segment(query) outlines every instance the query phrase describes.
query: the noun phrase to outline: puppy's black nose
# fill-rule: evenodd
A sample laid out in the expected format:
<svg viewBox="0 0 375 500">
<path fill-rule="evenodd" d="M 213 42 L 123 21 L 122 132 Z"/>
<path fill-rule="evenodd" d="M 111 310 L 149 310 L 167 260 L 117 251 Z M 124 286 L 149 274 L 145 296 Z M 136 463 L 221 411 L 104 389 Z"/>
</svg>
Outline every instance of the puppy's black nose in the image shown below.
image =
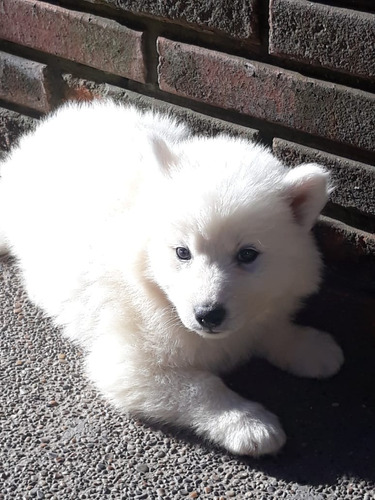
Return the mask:
<svg viewBox="0 0 375 500">
<path fill-rule="evenodd" d="M 218 304 L 215 304 L 207 306 L 199 306 L 195 308 L 195 317 L 199 324 L 205 329 L 210 331 L 214 328 L 219 326 L 223 321 L 226 315 L 225 309 L 222 305 Z"/>
</svg>

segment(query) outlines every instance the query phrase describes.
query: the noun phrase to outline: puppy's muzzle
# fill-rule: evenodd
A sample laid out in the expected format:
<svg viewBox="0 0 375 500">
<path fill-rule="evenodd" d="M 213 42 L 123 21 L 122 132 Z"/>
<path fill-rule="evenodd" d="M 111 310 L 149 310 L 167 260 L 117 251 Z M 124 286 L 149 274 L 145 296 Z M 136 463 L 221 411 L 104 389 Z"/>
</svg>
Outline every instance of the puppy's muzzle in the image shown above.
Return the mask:
<svg viewBox="0 0 375 500">
<path fill-rule="evenodd" d="M 226 311 L 224 307 L 220 304 L 212 304 L 214 305 L 200 306 L 196 307 L 194 311 L 196 320 L 203 328 L 205 330 L 211 333 L 216 333 L 214 329 L 221 325 L 224 320 L 226 315 Z"/>
</svg>

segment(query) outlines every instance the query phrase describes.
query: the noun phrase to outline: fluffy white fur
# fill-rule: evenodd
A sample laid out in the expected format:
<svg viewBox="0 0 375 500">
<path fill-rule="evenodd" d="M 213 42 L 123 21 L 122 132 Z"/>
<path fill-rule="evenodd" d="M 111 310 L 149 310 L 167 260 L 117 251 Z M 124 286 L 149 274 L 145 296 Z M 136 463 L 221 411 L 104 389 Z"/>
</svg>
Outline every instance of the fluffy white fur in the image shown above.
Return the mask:
<svg viewBox="0 0 375 500">
<path fill-rule="evenodd" d="M 258 455 L 277 452 L 286 440 L 278 419 L 258 404 L 244 399 L 225 386 L 218 375 L 256 354 L 299 376 L 328 377 L 337 372 L 343 361 L 342 351 L 328 334 L 292 324 L 290 318 L 299 306 L 300 299 L 318 289 L 321 262 L 309 231 L 327 198 L 328 175 L 320 166 L 310 163 L 288 171 L 266 148 L 223 135 L 216 138 L 191 137 L 187 129 L 168 117 L 117 106 L 109 101 L 82 105 L 70 104 L 43 121 L 36 131 L 24 137 L 2 166 L 0 188 L 0 220 L 1 248 L 10 250 L 18 259 L 30 298 L 64 327 L 66 335 L 86 347 L 88 373 L 106 397 L 118 407 L 133 414 L 194 429 L 200 435 L 236 454 Z M 213 310 L 220 306 L 226 314 L 212 326 L 197 321 L 196 310 Z M 260 254 L 252 263 L 244 264 L 235 259 L 242 248 L 252 248 Z M 190 250 L 190 260 L 180 260 L 175 253 L 179 246 Z"/>
</svg>

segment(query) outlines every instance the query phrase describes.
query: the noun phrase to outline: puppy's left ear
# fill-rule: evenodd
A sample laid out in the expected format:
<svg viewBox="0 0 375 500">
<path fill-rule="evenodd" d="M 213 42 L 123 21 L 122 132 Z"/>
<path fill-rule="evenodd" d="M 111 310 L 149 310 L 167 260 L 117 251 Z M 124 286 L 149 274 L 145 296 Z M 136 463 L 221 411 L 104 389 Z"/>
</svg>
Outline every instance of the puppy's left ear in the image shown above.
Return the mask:
<svg viewBox="0 0 375 500">
<path fill-rule="evenodd" d="M 153 152 L 155 156 L 161 171 L 164 173 L 168 174 L 171 167 L 177 164 L 177 157 L 170 148 L 170 146 L 159 136 L 155 135 L 150 137 Z"/>
<path fill-rule="evenodd" d="M 304 164 L 289 171 L 284 178 L 284 192 L 289 203 L 296 222 L 308 231 L 311 229 L 321 211 L 327 202 L 329 194 L 332 190 L 329 183 L 329 173 L 322 167 L 317 164 L 311 163 L 309 164 Z"/>
</svg>

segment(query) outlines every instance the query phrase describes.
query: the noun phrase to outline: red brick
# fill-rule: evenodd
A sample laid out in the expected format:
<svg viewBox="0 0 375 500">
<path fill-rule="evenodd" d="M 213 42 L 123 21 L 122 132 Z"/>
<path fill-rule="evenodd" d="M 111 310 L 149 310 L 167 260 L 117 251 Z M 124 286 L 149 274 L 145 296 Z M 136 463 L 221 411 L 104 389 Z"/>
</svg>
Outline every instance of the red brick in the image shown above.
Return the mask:
<svg viewBox="0 0 375 500">
<path fill-rule="evenodd" d="M 325 5 L 305 0 L 271 0 L 270 9 L 270 53 L 278 56 L 291 58 L 304 62 L 356 75 L 362 77 L 375 78 L 375 60 L 374 51 L 375 29 L 375 14 L 368 13 Z"/>
<path fill-rule="evenodd" d="M 273 150 L 277 157 L 286 164 L 290 166 L 294 166 L 306 162 L 316 162 L 325 166 L 331 172 L 333 183 L 335 188 L 331 195 L 331 200 L 335 203 L 347 208 L 355 208 L 365 213 L 375 215 L 375 167 L 324 152 L 298 144 L 277 138 L 273 140 Z"/>
<path fill-rule="evenodd" d="M 0 32 L 0 37 L 6 40 L 71 60 L 107 72 L 141 82 L 145 82 L 145 69 L 142 51 L 142 33 L 127 28 L 114 21 L 89 14 L 81 13 L 34 0 L 2 0 L 0 6 L 1 15 Z"/>
<path fill-rule="evenodd" d="M 207 31 L 217 32 L 236 39 L 246 40 L 249 39 L 253 42 L 259 42 L 258 29 L 258 15 L 257 8 L 258 0 L 202 0 L 188 1 L 164 0 L 160 1 L 150 0 L 87 0 L 91 3 L 101 5 L 105 4 L 120 10 L 143 16 L 149 16 L 166 21 L 188 26 L 192 28 Z"/>
<path fill-rule="evenodd" d="M 370 93 L 306 77 L 297 73 L 266 64 L 245 59 L 190 45 L 159 38 L 158 42 L 159 60 L 159 85 L 161 89 L 174 94 L 247 115 L 270 122 L 370 151 L 375 151 L 375 137 L 374 116 L 375 96 Z"/>
<path fill-rule="evenodd" d="M 43 64 L 5 53 L 0 51 L 0 99 L 36 110 L 40 112 L 45 113 L 51 110 L 48 88 L 48 84 L 47 67 Z"/>
</svg>

